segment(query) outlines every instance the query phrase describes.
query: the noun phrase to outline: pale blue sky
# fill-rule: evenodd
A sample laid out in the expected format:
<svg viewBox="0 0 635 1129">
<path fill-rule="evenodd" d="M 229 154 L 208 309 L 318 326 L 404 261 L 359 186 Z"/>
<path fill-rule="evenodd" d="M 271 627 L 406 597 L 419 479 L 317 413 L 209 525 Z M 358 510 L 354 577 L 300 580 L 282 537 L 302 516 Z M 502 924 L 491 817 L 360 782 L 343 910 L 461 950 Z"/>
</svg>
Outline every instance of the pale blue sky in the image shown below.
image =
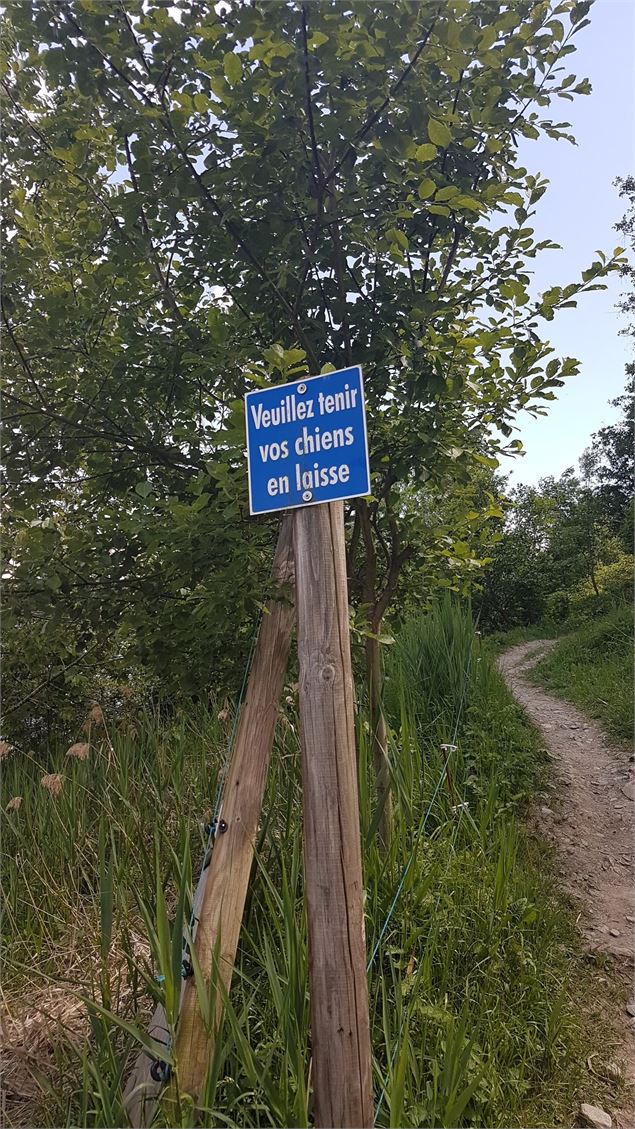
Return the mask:
<svg viewBox="0 0 635 1129">
<path fill-rule="evenodd" d="M 551 237 L 563 250 L 544 252 L 535 266 L 537 290 L 574 281 L 589 264 L 598 248 L 610 253 L 621 241 L 613 226 L 623 215 L 626 206 L 613 186 L 614 177 L 635 173 L 635 99 L 634 94 L 635 0 L 597 0 L 590 12 L 591 25 L 579 33 L 576 52 L 565 60 L 569 70 L 592 81 L 593 92 L 569 102 L 558 99 L 553 106 L 553 118 L 570 121 L 578 145 L 546 139 L 522 142 L 520 159 L 530 172 L 540 172 L 552 182 L 538 206 L 534 225 L 538 239 Z M 524 458 L 503 461 L 502 472 L 511 471 L 511 483 L 535 483 L 542 475 L 559 475 L 569 466 L 575 466 L 593 431 L 620 415 L 607 401 L 620 393 L 625 382 L 624 366 L 633 354 L 629 339 L 619 335 L 625 319 L 615 308 L 622 286 L 621 280 L 613 275 L 606 290 L 582 296 L 576 309 L 564 310 L 542 330 L 560 355 L 576 356 L 582 363 L 579 377 L 569 378 L 549 410 L 549 415 L 535 420 L 523 413 L 518 419 L 519 435 L 527 449 Z"/>
</svg>

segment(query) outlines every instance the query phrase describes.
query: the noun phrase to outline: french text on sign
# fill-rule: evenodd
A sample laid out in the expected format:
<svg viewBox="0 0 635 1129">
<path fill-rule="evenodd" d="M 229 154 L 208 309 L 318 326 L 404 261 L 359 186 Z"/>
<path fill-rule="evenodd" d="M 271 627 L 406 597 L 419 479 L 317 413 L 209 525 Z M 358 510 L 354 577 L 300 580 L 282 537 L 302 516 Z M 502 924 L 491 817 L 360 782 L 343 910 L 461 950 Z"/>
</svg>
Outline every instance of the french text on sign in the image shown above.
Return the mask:
<svg viewBox="0 0 635 1129">
<path fill-rule="evenodd" d="M 370 493 L 370 479 L 365 411 L 361 366 L 353 367 L 246 394 L 245 399 L 250 508 L 251 515 L 363 496 Z"/>
</svg>

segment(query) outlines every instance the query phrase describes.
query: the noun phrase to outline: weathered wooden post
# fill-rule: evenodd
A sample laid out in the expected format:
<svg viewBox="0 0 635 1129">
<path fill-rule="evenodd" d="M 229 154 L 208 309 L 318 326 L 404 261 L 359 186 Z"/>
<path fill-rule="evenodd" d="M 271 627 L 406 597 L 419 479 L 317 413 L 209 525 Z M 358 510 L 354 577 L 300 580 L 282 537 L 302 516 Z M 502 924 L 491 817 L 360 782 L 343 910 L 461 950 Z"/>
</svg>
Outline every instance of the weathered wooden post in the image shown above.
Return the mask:
<svg viewBox="0 0 635 1129">
<path fill-rule="evenodd" d="M 315 1126 L 339 1129 L 370 1126 L 373 1122 L 371 1056 L 363 915 L 363 889 L 345 550 L 342 499 L 369 494 L 370 484 L 362 378 L 358 365 L 346 369 L 246 394 L 250 507 L 252 514 L 296 507 L 294 534 L 303 785 L 305 874 L 308 924 Z"/>
<path fill-rule="evenodd" d="M 308 919 L 315 1125 L 321 1127 L 364 1127 L 373 1125 L 371 1057 L 363 911 L 363 892 L 356 754 L 348 614 L 348 599 L 342 502 L 300 509 L 295 516 L 296 595 L 303 781 L 305 880 Z"/>
<path fill-rule="evenodd" d="M 206 984 L 216 974 L 218 979 L 214 1028 L 219 1024 L 223 1006 L 221 986 L 228 993 L 232 976 L 275 728 L 287 664 L 295 615 L 292 602 L 269 601 L 260 627 L 244 703 L 240 715 L 233 753 L 225 783 L 221 814 L 225 830 L 216 836 L 196 930 L 195 949 Z M 197 1098 L 203 1086 L 212 1051 L 209 1033 L 205 1029 L 198 1002 L 194 978 L 190 977 L 185 984 L 177 1028 L 176 1051 L 179 1091 Z M 285 517 L 274 558 L 274 579 L 281 583 L 290 582 L 293 576 L 293 542 L 291 517 Z M 218 969 L 213 968 L 215 950 L 218 954 Z"/>
</svg>

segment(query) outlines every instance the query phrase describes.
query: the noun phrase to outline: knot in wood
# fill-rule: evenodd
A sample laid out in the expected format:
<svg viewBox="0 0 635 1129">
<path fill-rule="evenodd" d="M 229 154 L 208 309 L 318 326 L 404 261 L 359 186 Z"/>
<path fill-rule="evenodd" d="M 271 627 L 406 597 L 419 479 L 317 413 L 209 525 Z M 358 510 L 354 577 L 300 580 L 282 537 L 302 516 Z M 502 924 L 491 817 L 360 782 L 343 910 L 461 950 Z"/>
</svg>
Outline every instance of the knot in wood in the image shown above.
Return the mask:
<svg viewBox="0 0 635 1129">
<path fill-rule="evenodd" d="M 321 667 L 320 673 L 320 677 L 322 681 L 327 682 L 333 682 L 335 678 L 335 668 L 332 664 L 328 663 Z"/>
</svg>

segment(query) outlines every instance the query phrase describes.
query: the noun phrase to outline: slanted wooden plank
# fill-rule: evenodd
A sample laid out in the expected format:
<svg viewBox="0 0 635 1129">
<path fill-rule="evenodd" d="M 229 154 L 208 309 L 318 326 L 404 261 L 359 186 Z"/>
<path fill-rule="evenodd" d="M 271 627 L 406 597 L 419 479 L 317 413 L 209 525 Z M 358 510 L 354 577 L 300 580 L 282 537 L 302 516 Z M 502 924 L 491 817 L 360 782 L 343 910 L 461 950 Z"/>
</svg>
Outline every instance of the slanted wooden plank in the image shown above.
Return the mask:
<svg viewBox="0 0 635 1129">
<path fill-rule="evenodd" d="M 225 989 L 229 991 L 237 947 L 281 694 L 282 693 L 295 617 L 292 601 L 271 599 L 266 606 L 259 631 L 224 790 L 222 817 L 228 829 L 215 838 L 210 864 L 203 872 L 196 891 L 194 945 L 206 982 L 210 981 L 214 948 L 220 936 L 220 978 Z M 179 1091 L 197 1097 L 204 1082 L 213 1047 L 202 1024 L 193 977 L 183 983 L 176 1043 Z M 137 1058 L 125 1090 L 125 1104 L 134 1129 L 151 1123 L 162 1086 L 150 1077 L 151 1060 L 142 1052 Z M 293 529 L 291 516 L 283 519 L 274 557 L 273 576 L 279 585 L 293 585 Z M 162 1041 L 166 1025 L 162 1007 L 158 1007 L 151 1022 L 150 1032 Z M 215 1027 L 221 1019 L 222 1002 L 219 990 Z"/>
<path fill-rule="evenodd" d="M 231 982 L 274 734 L 287 665 L 295 614 L 292 601 L 271 600 L 262 619 L 226 782 L 221 813 L 228 829 L 216 836 L 201 906 L 194 945 L 205 981 L 209 983 L 217 944 L 219 957 L 218 979 L 228 993 Z M 212 1052 L 212 1041 L 205 1029 L 198 1004 L 194 977 L 185 982 L 176 1036 L 176 1055 L 179 1091 L 197 1099 L 203 1086 Z M 293 580 L 293 519 L 289 516 L 283 519 L 274 561 L 273 576 L 281 585 Z M 222 992 L 218 988 L 214 1029 L 218 1026 L 222 1013 Z"/>
<path fill-rule="evenodd" d="M 154 1081 L 150 1073 L 152 1061 L 145 1051 L 141 1051 L 136 1057 L 133 1068 L 128 1078 L 124 1092 L 124 1105 L 133 1129 L 140 1129 L 151 1124 L 155 1114 L 159 1095 L 163 1087 L 163 1083 Z M 169 1031 L 162 1005 L 157 1005 L 148 1027 L 148 1034 L 158 1042 L 167 1043 Z M 193 918 L 195 923 L 199 915 L 209 868 L 204 868 L 201 873 L 197 885 L 193 902 Z M 194 936 L 196 931 L 196 924 L 194 924 Z"/>
<path fill-rule="evenodd" d="M 350 652 L 345 547 L 342 503 L 301 508 L 295 514 L 296 601 L 303 784 L 305 875 L 308 925 L 315 1126 L 324 1127 L 364 1127 L 373 1125 L 370 1030 L 363 913 L 363 893 L 353 687 Z"/>
</svg>

